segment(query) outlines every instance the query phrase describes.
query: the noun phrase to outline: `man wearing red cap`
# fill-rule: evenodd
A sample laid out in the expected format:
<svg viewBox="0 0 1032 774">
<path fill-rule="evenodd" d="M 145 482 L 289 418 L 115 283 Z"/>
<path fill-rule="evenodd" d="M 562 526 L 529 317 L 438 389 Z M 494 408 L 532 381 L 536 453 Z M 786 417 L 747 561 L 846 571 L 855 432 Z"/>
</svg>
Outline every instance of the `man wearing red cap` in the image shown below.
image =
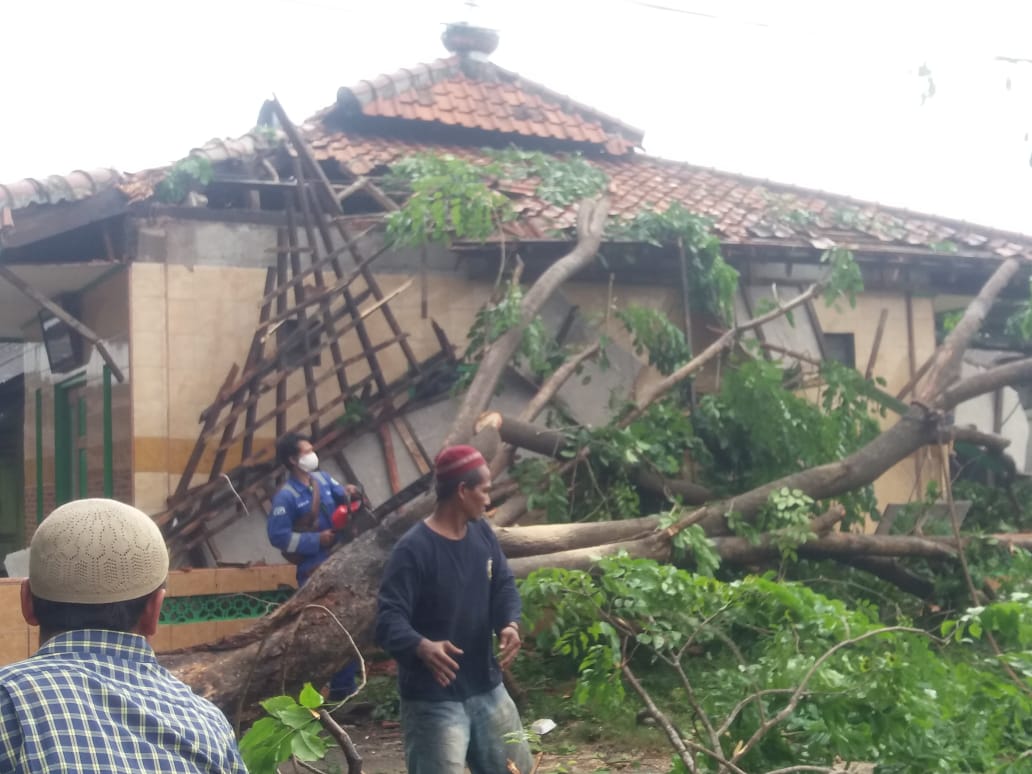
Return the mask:
<svg viewBox="0 0 1032 774">
<path fill-rule="evenodd" d="M 530 774 L 531 760 L 517 709 L 502 684 L 501 669 L 512 663 L 521 645 L 519 626 L 521 604 L 515 581 L 493 531 L 482 517 L 490 502 L 491 477 L 483 455 L 471 446 L 453 446 L 441 451 L 435 462 L 437 504 L 432 515 L 412 528 L 398 541 L 387 563 L 380 590 L 376 632 L 377 642 L 397 660 L 408 774 L 461 774 L 468 764 L 472 774 L 507 774 L 509 761 L 523 774 Z M 493 639 L 498 636 L 498 656 L 494 654 Z"/>
</svg>

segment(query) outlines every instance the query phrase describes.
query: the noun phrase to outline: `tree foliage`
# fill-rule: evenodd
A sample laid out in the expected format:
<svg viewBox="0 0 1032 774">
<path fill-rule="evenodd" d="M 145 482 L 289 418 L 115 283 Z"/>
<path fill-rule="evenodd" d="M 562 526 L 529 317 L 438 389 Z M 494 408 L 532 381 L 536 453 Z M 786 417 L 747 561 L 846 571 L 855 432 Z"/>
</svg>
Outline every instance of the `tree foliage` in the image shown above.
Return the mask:
<svg viewBox="0 0 1032 774">
<path fill-rule="evenodd" d="M 240 750 L 250 774 L 276 774 L 280 764 L 292 758 L 307 762 L 321 760 L 325 755 L 330 743 L 321 723 L 318 710 L 324 705 L 323 697 L 309 683 L 304 686 L 297 700 L 285 695 L 274 697 L 260 703 L 267 715 L 257 721 L 241 739 Z"/>
<path fill-rule="evenodd" d="M 727 760 L 746 771 L 759 772 L 792 765 L 829 766 L 835 759 L 876 762 L 879 772 L 1016 772 L 1025 770 L 1032 739 L 1032 605 L 1023 594 L 968 612 L 934 632 L 906 619 L 886 628 L 879 619 L 880 611 L 869 602 L 852 607 L 799 584 L 753 574 L 728 583 L 651 561 L 624 557 L 601 559 L 595 572 L 545 570 L 534 573 L 520 586 L 529 620 L 542 622 L 537 646 L 577 665 L 579 677 L 574 699 L 594 706 L 620 704 L 645 672 L 658 672 L 652 683 L 676 684 L 661 709 L 688 743 L 699 771 L 718 772 Z M 1004 658 L 1020 672 L 1022 685 L 1009 680 L 981 639 L 992 630 L 1005 648 Z"/>
<path fill-rule="evenodd" d="M 688 210 L 677 202 L 662 211 L 646 208 L 629 219 L 614 222 L 610 230 L 609 238 L 634 245 L 683 249 L 687 259 L 691 305 L 693 309 L 705 310 L 717 316 L 727 324 L 734 320 L 734 295 L 737 290 L 739 273 L 723 260 L 719 238 L 712 232 L 712 221 Z M 640 247 L 628 247 L 626 253 L 633 256 Z"/>
</svg>

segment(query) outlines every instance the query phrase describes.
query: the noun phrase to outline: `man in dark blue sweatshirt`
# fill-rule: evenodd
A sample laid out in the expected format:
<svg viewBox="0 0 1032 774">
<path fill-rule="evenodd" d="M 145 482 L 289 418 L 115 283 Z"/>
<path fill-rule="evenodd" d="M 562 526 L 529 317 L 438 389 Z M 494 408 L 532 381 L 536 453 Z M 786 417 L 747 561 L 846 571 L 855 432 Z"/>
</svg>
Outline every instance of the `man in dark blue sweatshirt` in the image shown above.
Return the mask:
<svg viewBox="0 0 1032 774">
<path fill-rule="evenodd" d="M 453 446 L 442 451 L 435 461 L 437 505 L 433 514 L 410 529 L 396 545 L 388 561 L 380 589 L 376 641 L 397 660 L 408 774 L 461 774 L 468 764 L 472 774 L 507 774 L 509 761 L 523 774 L 529 774 L 532 763 L 516 707 L 503 686 L 501 669 L 513 662 L 521 646 L 519 626 L 521 603 L 513 576 L 490 525 L 481 518 L 490 501 L 490 474 L 483 456 L 472 446 Z M 498 637 L 498 658 L 493 649 L 494 636 Z"/>
</svg>

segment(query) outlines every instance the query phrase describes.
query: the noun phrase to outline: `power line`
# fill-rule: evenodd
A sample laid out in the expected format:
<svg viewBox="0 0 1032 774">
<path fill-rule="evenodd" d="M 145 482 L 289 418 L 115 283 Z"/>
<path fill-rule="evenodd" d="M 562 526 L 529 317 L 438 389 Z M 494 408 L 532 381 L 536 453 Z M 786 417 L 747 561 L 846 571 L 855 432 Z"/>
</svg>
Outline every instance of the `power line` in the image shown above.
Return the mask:
<svg viewBox="0 0 1032 774">
<path fill-rule="evenodd" d="M 625 3 L 649 9 L 675 13 L 699 17 L 717 21 L 723 21 L 764 28 L 770 28 L 767 23 L 718 15 L 695 10 L 666 5 L 646 0 L 623 0 Z"/>
</svg>

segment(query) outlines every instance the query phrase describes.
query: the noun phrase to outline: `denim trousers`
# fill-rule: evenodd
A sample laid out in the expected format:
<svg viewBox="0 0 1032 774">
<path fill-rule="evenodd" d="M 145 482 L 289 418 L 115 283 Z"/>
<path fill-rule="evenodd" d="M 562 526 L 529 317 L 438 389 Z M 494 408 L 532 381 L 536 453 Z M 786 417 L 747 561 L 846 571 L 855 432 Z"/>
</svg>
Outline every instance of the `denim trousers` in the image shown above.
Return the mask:
<svg viewBox="0 0 1032 774">
<path fill-rule="evenodd" d="M 489 691 L 473 696 L 461 702 L 401 700 L 401 714 L 408 774 L 462 774 L 467 764 L 473 774 L 504 774 L 508 773 L 507 762 L 511 760 L 522 774 L 529 774 L 532 767 L 530 750 L 522 735 L 523 731 L 518 710 L 502 684 Z"/>
</svg>

